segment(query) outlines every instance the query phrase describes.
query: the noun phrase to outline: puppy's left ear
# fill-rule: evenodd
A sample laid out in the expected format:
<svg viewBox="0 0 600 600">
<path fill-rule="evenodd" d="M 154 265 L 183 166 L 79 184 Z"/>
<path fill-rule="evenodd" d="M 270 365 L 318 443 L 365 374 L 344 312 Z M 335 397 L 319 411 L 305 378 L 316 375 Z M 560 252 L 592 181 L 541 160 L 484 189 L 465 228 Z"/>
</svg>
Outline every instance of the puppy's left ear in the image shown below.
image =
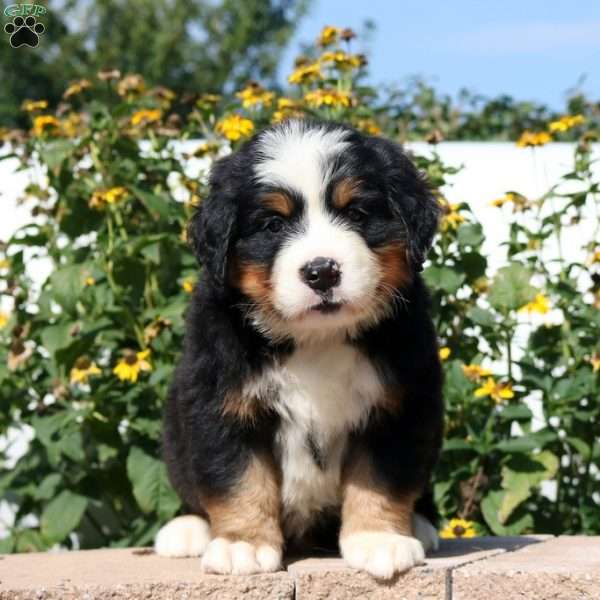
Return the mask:
<svg viewBox="0 0 600 600">
<path fill-rule="evenodd" d="M 408 251 L 412 267 L 417 271 L 422 271 L 424 262 L 431 247 L 438 225 L 441 210 L 424 175 L 419 172 L 400 146 L 389 140 L 377 137 L 370 137 L 367 142 L 368 146 L 377 153 L 384 166 L 383 173 L 388 191 L 388 199 L 393 214 L 403 222 L 408 238 Z"/>
<path fill-rule="evenodd" d="M 193 215 L 188 227 L 188 239 L 199 263 L 204 269 L 203 276 L 208 277 L 215 290 L 221 294 L 225 292 L 229 262 L 229 255 L 235 234 L 237 207 L 231 186 L 231 176 L 226 166 L 227 158 L 218 161 L 213 167 L 210 179 L 210 193 Z"/>
</svg>

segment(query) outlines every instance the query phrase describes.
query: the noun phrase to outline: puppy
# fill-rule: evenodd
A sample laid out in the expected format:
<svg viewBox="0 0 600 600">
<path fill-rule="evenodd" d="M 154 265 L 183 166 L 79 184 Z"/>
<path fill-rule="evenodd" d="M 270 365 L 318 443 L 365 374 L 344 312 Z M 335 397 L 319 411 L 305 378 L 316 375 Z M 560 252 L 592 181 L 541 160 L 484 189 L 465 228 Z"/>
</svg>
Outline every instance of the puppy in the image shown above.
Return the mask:
<svg viewBox="0 0 600 600">
<path fill-rule="evenodd" d="M 443 411 L 440 368 L 434 328 L 428 312 L 428 296 L 419 272 L 436 230 L 439 208 L 427 185 L 400 147 L 382 138 L 368 137 L 340 124 L 290 120 L 261 131 L 240 150 L 218 161 L 212 169 L 209 195 L 191 221 L 190 235 L 203 271 L 188 312 L 184 350 L 169 394 L 164 425 L 164 454 L 172 483 L 192 516 L 178 517 L 160 529 L 155 542 L 156 553 L 167 556 L 201 556 L 205 572 L 244 574 L 279 570 L 284 548 L 338 546 L 349 565 L 386 579 L 423 561 L 425 550 L 436 546 L 435 513 L 427 485 L 441 445 Z"/>
</svg>

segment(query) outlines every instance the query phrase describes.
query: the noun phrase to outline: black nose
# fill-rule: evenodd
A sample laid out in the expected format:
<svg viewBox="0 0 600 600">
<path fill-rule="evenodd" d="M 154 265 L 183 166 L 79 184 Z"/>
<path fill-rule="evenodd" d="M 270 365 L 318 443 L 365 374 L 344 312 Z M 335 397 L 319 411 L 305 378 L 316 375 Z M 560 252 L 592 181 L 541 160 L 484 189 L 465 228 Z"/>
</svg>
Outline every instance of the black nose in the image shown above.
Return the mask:
<svg viewBox="0 0 600 600">
<path fill-rule="evenodd" d="M 334 260 L 330 258 L 320 257 L 316 257 L 300 269 L 301 276 L 306 284 L 314 290 L 323 292 L 338 285 L 340 281 L 340 268 L 338 263 Z"/>
</svg>

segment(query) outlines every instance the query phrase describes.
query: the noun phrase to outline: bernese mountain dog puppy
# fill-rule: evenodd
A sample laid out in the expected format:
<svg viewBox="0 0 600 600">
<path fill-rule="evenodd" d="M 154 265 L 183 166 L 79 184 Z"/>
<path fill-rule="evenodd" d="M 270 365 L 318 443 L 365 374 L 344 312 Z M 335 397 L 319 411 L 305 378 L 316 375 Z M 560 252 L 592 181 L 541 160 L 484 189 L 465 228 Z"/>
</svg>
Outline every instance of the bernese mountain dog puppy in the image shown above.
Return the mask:
<svg viewBox="0 0 600 600">
<path fill-rule="evenodd" d="M 184 349 L 167 402 L 164 426 L 164 455 L 172 483 L 190 514 L 173 519 L 158 532 L 154 550 L 162 556 L 200 556 L 205 572 L 243 574 L 280 570 L 284 548 L 338 548 L 351 566 L 385 579 L 424 561 L 424 552 L 438 544 L 429 481 L 440 450 L 443 423 L 442 382 L 435 331 L 429 313 L 427 292 L 419 273 L 437 227 L 439 207 L 425 180 L 399 146 L 383 138 L 366 136 L 342 124 L 289 120 L 263 130 L 237 151 L 213 164 L 209 193 L 190 223 L 190 237 L 203 271 L 188 310 Z"/>
</svg>

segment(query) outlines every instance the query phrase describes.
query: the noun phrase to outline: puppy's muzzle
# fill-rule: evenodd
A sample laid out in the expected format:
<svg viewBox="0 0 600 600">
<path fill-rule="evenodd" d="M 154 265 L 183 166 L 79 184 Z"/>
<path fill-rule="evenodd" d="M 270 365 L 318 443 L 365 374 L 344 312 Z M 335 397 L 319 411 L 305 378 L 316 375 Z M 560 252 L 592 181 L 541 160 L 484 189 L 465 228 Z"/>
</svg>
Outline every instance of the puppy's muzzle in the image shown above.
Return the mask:
<svg viewBox="0 0 600 600">
<path fill-rule="evenodd" d="M 339 264 L 333 258 L 317 257 L 305 264 L 300 270 L 300 275 L 305 284 L 317 292 L 323 293 L 340 284 L 341 272 Z"/>
</svg>

